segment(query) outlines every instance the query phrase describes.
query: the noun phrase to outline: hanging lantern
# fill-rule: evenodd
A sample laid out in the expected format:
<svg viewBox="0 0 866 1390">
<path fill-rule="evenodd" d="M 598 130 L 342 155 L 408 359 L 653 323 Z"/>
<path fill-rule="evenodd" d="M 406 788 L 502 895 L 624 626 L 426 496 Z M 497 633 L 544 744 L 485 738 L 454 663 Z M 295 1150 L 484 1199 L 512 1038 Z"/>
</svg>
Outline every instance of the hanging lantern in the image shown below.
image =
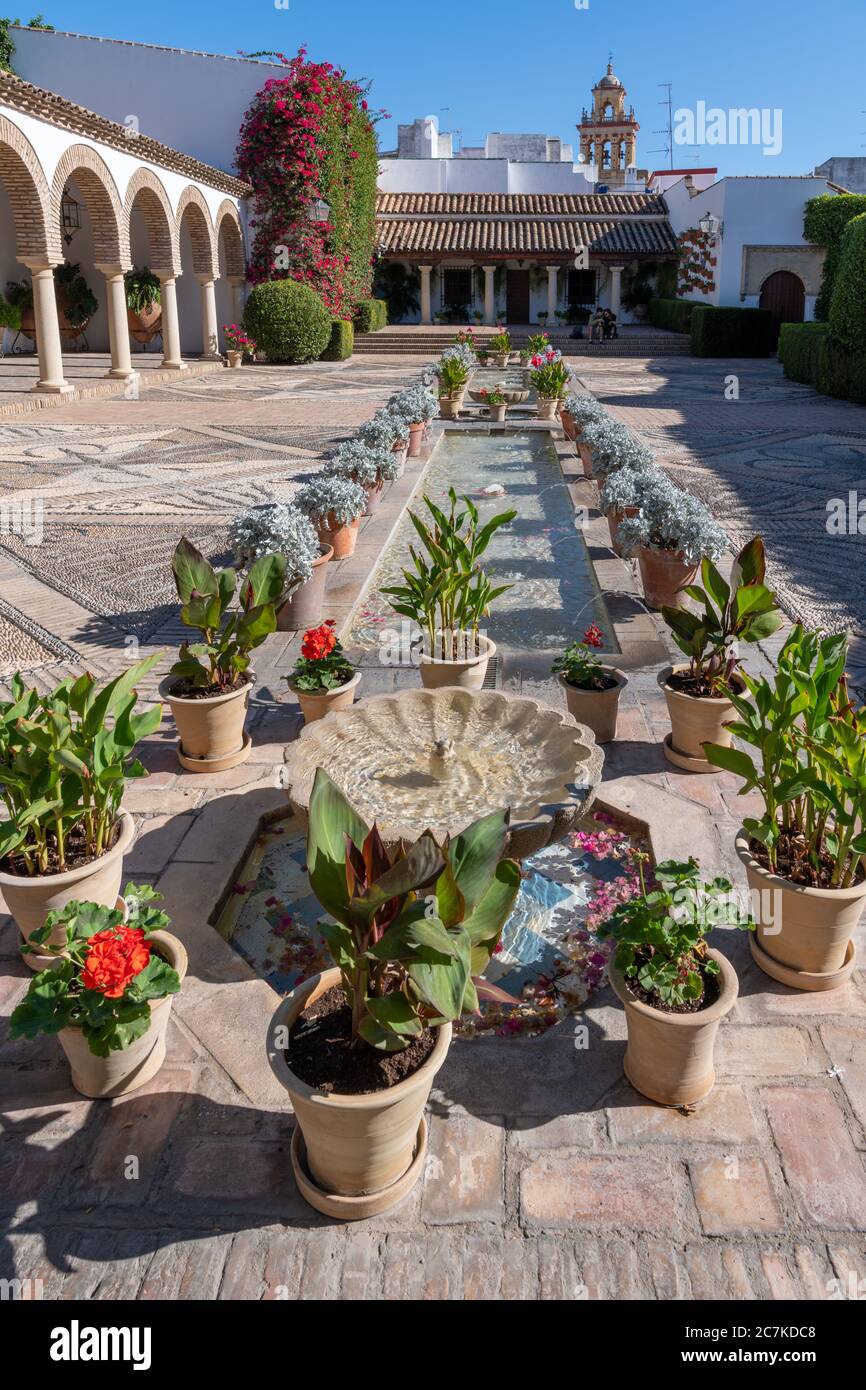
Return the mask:
<svg viewBox="0 0 866 1390">
<path fill-rule="evenodd" d="M 74 233 L 81 228 L 80 206 L 66 189 L 61 200 L 61 224 L 64 235 L 64 240 L 67 246 L 71 243 Z"/>
</svg>

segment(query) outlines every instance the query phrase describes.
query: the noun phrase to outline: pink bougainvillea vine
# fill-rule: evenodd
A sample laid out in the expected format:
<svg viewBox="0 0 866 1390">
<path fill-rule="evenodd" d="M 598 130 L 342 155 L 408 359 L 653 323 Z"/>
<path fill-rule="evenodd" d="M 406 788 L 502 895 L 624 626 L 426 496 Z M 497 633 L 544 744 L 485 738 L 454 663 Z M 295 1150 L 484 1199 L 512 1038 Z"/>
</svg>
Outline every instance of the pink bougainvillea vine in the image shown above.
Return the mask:
<svg viewBox="0 0 866 1390">
<path fill-rule="evenodd" d="M 255 206 L 251 224 L 253 239 L 248 276 L 253 283 L 289 277 L 314 287 L 335 317 L 351 318 L 357 303 L 369 297 L 374 240 L 377 158 L 375 123 L 384 113 L 370 111 L 364 87 L 331 64 L 311 62 L 302 47 L 291 60 L 280 53 L 271 55 L 285 67 L 285 75 L 268 79 L 245 113 L 236 154 L 238 173 L 255 188 Z M 312 220 L 311 214 L 320 200 L 329 205 L 328 220 Z"/>
</svg>

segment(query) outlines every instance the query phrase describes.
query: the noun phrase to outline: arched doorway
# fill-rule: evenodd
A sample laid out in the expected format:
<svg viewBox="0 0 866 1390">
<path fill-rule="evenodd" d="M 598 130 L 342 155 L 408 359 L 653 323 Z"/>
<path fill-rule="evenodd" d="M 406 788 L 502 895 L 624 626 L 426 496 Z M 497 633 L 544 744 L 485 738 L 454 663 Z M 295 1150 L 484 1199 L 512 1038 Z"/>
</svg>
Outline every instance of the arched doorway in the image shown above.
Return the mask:
<svg viewBox="0 0 866 1390">
<path fill-rule="evenodd" d="M 779 329 L 782 323 L 798 323 L 803 321 L 805 306 L 805 288 L 802 280 L 794 273 L 787 271 L 779 271 L 770 275 L 764 282 L 761 289 L 759 308 L 770 310 L 774 342 L 778 339 Z"/>
</svg>

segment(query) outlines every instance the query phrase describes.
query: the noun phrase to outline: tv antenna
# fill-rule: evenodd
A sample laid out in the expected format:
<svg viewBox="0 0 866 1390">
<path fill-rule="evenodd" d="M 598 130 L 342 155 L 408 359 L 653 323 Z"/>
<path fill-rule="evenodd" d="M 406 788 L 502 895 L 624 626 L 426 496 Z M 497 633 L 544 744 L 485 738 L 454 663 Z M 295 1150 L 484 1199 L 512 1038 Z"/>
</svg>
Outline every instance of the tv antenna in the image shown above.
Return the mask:
<svg viewBox="0 0 866 1390">
<path fill-rule="evenodd" d="M 667 126 L 652 132 L 666 136 L 666 142 L 664 147 L 649 151 L 648 153 L 665 153 L 669 158 L 671 170 L 674 166 L 673 149 L 673 118 L 672 95 L 672 83 L 668 81 L 657 84 L 662 88 L 666 89 L 667 95 L 659 104 L 667 108 Z"/>
</svg>

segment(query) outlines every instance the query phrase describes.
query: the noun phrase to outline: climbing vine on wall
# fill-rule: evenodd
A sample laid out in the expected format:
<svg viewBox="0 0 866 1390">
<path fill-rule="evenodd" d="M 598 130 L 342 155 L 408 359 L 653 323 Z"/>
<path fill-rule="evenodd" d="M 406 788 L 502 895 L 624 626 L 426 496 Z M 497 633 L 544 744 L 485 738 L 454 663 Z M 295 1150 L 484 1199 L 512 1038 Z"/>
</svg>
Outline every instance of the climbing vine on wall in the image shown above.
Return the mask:
<svg viewBox="0 0 866 1390">
<path fill-rule="evenodd" d="M 271 279 L 291 278 L 312 285 L 335 317 L 351 318 L 358 303 L 369 297 L 372 277 L 378 157 L 375 123 L 386 113 L 370 111 L 366 88 L 329 63 L 310 63 L 303 47 L 291 60 L 280 54 L 271 55 L 286 67 L 286 76 L 268 79 L 245 113 L 236 154 L 237 171 L 255 188 L 255 208 L 251 222 L 253 241 L 248 277 L 255 283 Z M 329 205 L 327 221 L 313 221 L 309 215 L 318 199 Z"/>
<path fill-rule="evenodd" d="M 677 289 L 678 297 L 687 296 L 694 292 L 710 295 L 715 289 L 715 269 L 718 258 L 711 252 L 712 240 L 709 235 L 697 228 L 685 230 L 678 238 L 679 258 Z"/>
</svg>

